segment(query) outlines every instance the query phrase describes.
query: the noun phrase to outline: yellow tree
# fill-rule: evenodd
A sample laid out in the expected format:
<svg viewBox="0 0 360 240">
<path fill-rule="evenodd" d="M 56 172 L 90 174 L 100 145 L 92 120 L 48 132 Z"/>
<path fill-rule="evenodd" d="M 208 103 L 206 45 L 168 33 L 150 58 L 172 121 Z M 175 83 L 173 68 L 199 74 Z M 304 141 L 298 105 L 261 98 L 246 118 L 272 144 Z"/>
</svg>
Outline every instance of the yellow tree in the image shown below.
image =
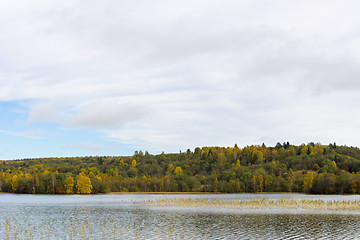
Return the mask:
<svg viewBox="0 0 360 240">
<path fill-rule="evenodd" d="M 174 170 L 175 169 L 173 164 L 171 162 L 168 166 L 167 171 L 170 173 L 172 173 Z"/>
<path fill-rule="evenodd" d="M 307 154 L 308 150 L 308 147 L 305 145 L 303 145 L 300 151 L 301 153 L 301 155 L 303 155 Z"/>
<path fill-rule="evenodd" d="M 278 151 L 275 149 L 273 149 L 271 153 L 272 156 L 276 158 L 278 155 Z"/>
<path fill-rule="evenodd" d="M 295 146 L 290 146 L 288 150 L 288 155 L 291 156 L 295 156 L 296 155 L 296 151 L 294 147 Z"/>
<path fill-rule="evenodd" d="M 0 175 L 0 192 L 2 192 L 1 183 L 5 174 L 6 173 L 1 172 Z"/>
<path fill-rule="evenodd" d="M 136 168 L 137 164 L 136 160 L 134 159 L 131 164 L 132 169 L 133 168 Z"/>
<path fill-rule="evenodd" d="M 260 192 L 262 192 L 264 187 L 264 182 L 263 175 L 262 174 L 258 176 L 258 180 L 259 188 Z"/>
<path fill-rule="evenodd" d="M 158 181 L 159 188 L 160 192 L 162 192 L 164 187 L 164 179 L 162 178 L 161 177 Z"/>
<path fill-rule="evenodd" d="M 323 154 L 324 151 L 320 143 L 317 143 L 314 148 L 315 154 Z"/>
<path fill-rule="evenodd" d="M 65 193 L 67 194 L 71 194 L 73 193 L 73 189 L 74 183 L 73 177 L 70 176 L 67 176 L 66 180 L 65 178 Z"/>
<path fill-rule="evenodd" d="M 232 148 L 228 147 L 226 150 L 226 157 L 230 159 L 234 154 L 234 152 Z"/>
<path fill-rule="evenodd" d="M 145 175 L 141 177 L 140 180 L 141 191 L 146 192 L 147 190 L 148 179 Z"/>
<path fill-rule="evenodd" d="M 258 192 L 257 175 L 256 177 L 255 175 L 253 176 L 251 182 L 252 180 L 253 190 L 255 193 Z"/>
<path fill-rule="evenodd" d="M 92 186 L 90 178 L 86 176 L 85 175 L 84 173 L 80 172 L 78 176 L 76 188 L 77 188 L 77 193 L 80 194 L 90 194 L 92 190 L 93 187 Z"/>
<path fill-rule="evenodd" d="M 303 191 L 306 193 L 310 193 L 311 188 L 312 188 L 314 176 L 314 173 L 310 171 L 308 171 L 304 179 Z"/>
<path fill-rule="evenodd" d="M 240 160 L 237 160 L 235 166 L 236 170 L 237 169 L 241 168 L 241 165 Z"/>
<path fill-rule="evenodd" d="M 174 173 L 175 175 L 179 175 L 183 173 L 183 172 L 182 168 L 178 166 L 178 167 L 175 168 Z"/>
<path fill-rule="evenodd" d="M 252 158 L 255 164 L 256 163 L 262 163 L 264 161 L 263 154 L 260 150 L 254 150 L 254 152 L 252 154 Z"/>
<path fill-rule="evenodd" d="M 119 165 L 120 169 L 124 169 L 125 168 L 127 164 L 123 162 L 125 161 L 122 159 L 121 158 Z"/>
<path fill-rule="evenodd" d="M 242 169 L 241 164 L 239 158 L 236 162 L 236 164 L 234 166 L 235 174 L 236 172 L 237 176 L 240 176 L 242 171 Z"/>
<path fill-rule="evenodd" d="M 213 191 L 216 192 L 218 191 L 218 184 L 219 182 L 217 178 L 215 178 L 214 183 Z"/>
<path fill-rule="evenodd" d="M 223 170 L 225 169 L 226 157 L 224 153 L 219 153 L 221 154 L 218 154 L 217 158 L 219 167 L 222 171 Z"/>
<path fill-rule="evenodd" d="M 269 191 L 271 187 L 271 186 L 273 183 L 272 177 L 269 175 L 265 175 L 264 184 L 265 191 Z"/>
<path fill-rule="evenodd" d="M 11 179 L 10 184 L 10 185 L 12 192 L 16 192 L 17 191 L 19 179 L 17 175 L 15 174 L 14 174 Z"/>
<path fill-rule="evenodd" d="M 313 146 L 310 146 L 308 149 L 308 151 L 310 154 L 311 155 L 315 154 L 315 151 Z"/>
</svg>

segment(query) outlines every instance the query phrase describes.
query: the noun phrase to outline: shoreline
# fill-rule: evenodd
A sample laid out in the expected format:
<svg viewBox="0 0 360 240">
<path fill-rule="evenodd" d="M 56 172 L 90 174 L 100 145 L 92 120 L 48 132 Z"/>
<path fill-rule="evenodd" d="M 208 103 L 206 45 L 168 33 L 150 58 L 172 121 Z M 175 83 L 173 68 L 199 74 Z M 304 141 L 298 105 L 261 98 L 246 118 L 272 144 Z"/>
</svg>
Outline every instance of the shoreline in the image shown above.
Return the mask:
<svg viewBox="0 0 360 240">
<path fill-rule="evenodd" d="M 211 192 L 110 192 L 106 193 L 88 194 L 46 194 L 18 193 L 4 192 L 0 192 L 0 195 L 3 194 L 29 195 L 57 195 L 61 196 L 68 195 L 68 196 L 75 195 L 85 195 L 83 196 L 96 195 L 209 195 L 213 194 L 222 195 L 246 195 L 244 194 L 253 195 L 274 195 L 278 194 L 287 195 L 298 195 L 319 196 L 351 196 L 351 195 L 355 196 L 360 195 L 360 194 L 311 194 L 292 192 L 268 192 L 248 193 L 244 192 L 240 193 L 233 193 Z"/>
<path fill-rule="evenodd" d="M 247 194 L 256 195 L 262 195 L 283 194 L 294 195 L 303 194 L 305 193 L 300 193 L 280 192 L 272 192 L 252 193 L 232 193 L 212 192 L 110 192 L 106 193 L 88 194 L 44 194 L 20 193 L 4 192 L 0 192 L 0 194 L 6 194 L 27 195 L 70 195 L 121 195 L 211 195 L 209 194 L 228 195 L 232 194 L 241 195 Z M 328 194 L 331 195 L 337 195 L 335 194 Z"/>
<path fill-rule="evenodd" d="M 215 194 L 224 195 L 235 194 L 239 195 L 244 194 L 249 194 L 256 195 L 267 194 L 271 195 L 272 194 L 304 194 L 302 193 L 281 192 L 271 192 L 253 193 L 231 193 L 213 192 L 110 192 L 108 193 L 104 193 L 104 195 L 112 195 L 131 194 L 154 194 L 173 195 L 184 195 L 188 194 L 188 195 L 192 194 L 197 195 L 204 195 Z"/>
</svg>

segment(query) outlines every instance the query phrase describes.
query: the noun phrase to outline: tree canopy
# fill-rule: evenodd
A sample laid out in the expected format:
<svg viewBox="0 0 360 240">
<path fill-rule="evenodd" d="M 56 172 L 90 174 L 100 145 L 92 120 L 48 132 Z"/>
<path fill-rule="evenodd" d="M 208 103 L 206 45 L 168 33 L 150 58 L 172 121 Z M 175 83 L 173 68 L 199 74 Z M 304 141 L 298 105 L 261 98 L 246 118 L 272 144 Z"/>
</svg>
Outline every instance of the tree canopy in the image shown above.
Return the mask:
<svg viewBox="0 0 360 240">
<path fill-rule="evenodd" d="M 360 193 L 360 151 L 357 147 L 339 146 L 334 143 L 327 145 L 311 143 L 296 146 L 287 142 L 282 144 L 278 143 L 273 147 L 268 147 L 264 144 L 247 146 L 241 148 L 236 145 L 232 147 L 197 147 L 193 152 L 189 149 L 185 152 L 153 155 L 142 151 L 136 151 L 133 156 L 108 156 L 25 159 L 9 161 L 0 161 L 0 191 L 18 193 L 51 194 L 81 194 L 115 192 L 221 192 L 228 193 L 251 192 L 300 192 L 316 194 L 327 194 Z"/>
</svg>

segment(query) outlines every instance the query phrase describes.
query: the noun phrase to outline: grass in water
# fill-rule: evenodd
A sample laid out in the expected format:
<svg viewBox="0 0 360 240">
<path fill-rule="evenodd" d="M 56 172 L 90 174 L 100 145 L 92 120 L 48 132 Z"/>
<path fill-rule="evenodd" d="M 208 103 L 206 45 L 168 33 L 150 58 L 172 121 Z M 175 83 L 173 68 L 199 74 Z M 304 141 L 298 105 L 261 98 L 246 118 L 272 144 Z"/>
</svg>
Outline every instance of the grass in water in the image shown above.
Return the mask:
<svg viewBox="0 0 360 240">
<path fill-rule="evenodd" d="M 147 205 L 154 206 L 192 207 L 231 208 L 239 209 L 244 208 L 254 208 L 252 209 L 260 208 L 276 208 L 299 209 L 303 209 L 336 210 L 360 211 L 360 200 L 332 200 L 328 201 L 320 200 L 291 199 L 271 200 L 264 199 L 248 200 L 227 200 L 205 199 L 173 198 L 175 199 L 162 199 L 145 201 Z"/>
</svg>

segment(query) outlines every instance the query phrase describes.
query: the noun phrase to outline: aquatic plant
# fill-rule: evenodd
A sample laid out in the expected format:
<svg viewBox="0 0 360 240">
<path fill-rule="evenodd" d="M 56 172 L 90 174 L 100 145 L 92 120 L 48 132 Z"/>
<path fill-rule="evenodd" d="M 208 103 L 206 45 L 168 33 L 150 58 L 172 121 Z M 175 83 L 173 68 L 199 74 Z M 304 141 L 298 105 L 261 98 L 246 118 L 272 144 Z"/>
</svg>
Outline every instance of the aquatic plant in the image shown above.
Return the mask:
<svg viewBox="0 0 360 240">
<path fill-rule="evenodd" d="M 331 200 L 327 201 L 325 200 L 295 199 L 285 199 L 273 200 L 267 199 L 237 200 L 224 200 L 201 198 L 196 199 L 186 198 L 165 198 L 163 199 L 149 200 L 143 203 L 150 206 L 181 207 L 199 207 L 222 208 L 233 208 L 237 209 L 244 208 L 277 208 L 298 209 L 331 210 L 337 210 L 360 211 L 360 200 Z"/>
</svg>

